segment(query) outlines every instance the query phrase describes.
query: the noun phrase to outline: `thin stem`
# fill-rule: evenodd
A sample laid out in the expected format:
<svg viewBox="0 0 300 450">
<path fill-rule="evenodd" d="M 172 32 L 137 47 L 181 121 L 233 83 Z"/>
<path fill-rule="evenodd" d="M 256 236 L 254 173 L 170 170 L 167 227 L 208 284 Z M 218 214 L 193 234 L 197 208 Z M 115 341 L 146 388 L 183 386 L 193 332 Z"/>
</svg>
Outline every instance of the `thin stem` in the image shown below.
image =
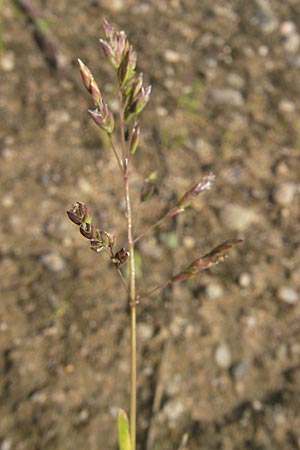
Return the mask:
<svg viewBox="0 0 300 450">
<path fill-rule="evenodd" d="M 129 187 L 128 177 L 126 173 L 124 177 L 124 182 L 126 203 L 128 234 L 129 257 L 130 273 L 129 299 L 130 311 L 130 365 L 131 369 L 130 382 L 130 426 L 131 446 L 131 450 L 135 450 L 136 442 L 136 391 L 137 387 L 136 382 L 136 302 L 135 279 L 134 245 L 132 233 L 132 217 Z"/>
<path fill-rule="evenodd" d="M 149 291 L 138 296 L 137 299 L 138 302 L 144 298 L 151 296 L 153 294 L 159 290 L 161 290 L 167 286 L 168 285 L 172 283 L 171 279 L 168 279 L 161 284 L 157 286 Z"/>
<path fill-rule="evenodd" d="M 119 168 L 123 175 L 124 172 L 123 165 L 113 142 L 111 134 L 107 134 L 109 138 L 111 146 L 112 149 L 117 161 Z"/>
<path fill-rule="evenodd" d="M 130 417 L 129 421 L 131 445 L 131 450 L 136 450 L 136 409 L 137 383 L 136 381 L 137 376 L 136 335 L 136 288 L 135 284 L 136 280 L 134 254 L 134 247 L 131 204 L 130 197 L 130 189 L 128 177 L 128 159 L 126 153 L 126 146 L 124 134 L 124 110 L 122 104 L 122 95 L 121 88 L 119 85 L 118 92 L 120 129 L 121 139 L 121 145 L 123 161 L 123 173 L 126 207 L 128 239 L 129 261 L 129 296 L 130 318 Z"/>
<path fill-rule="evenodd" d="M 169 219 L 175 216 L 184 211 L 184 209 L 179 207 L 176 205 L 173 207 L 168 211 L 159 219 L 153 224 L 149 227 L 147 228 L 143 231 L 134 239 L 134 243 L 135 243 L 143 236 L 147 233 L 163 223 L 166 219 Z"/>
<path fill-rule="evenodd" d="M 114 264 L 115 269 L 116 269 L 118 274 L 120 277 L 122 283 L 127 293 L 129 294 L 129 289 L 126 281 L 119 267 L 118 268 L 116 264 Z M 111 260 L 113 256 L 114 256 L 112 250 L 108 251 L 109 250 L 106 250 L 106 254 L 108 255 Z"/>
<path fill-rule="evenodd" d="M 151 231 L 162 223 L 167 217 L 167 215 L 164 216 L 158 220 L 153 224 L 141 232 L 138 236 L 134 238 L 134 243 L 137 243 L 140 239 L 142 237 L 146 234 Z"/>
<path fill-rule="evenodd" d="M 127 285 L 126 281 L 120 269 L 121 268 L 116 268 L 119 275 L 122 283 L 125 288 L 127 293 L 129 294 L 129 289 Z"/>
</svg>

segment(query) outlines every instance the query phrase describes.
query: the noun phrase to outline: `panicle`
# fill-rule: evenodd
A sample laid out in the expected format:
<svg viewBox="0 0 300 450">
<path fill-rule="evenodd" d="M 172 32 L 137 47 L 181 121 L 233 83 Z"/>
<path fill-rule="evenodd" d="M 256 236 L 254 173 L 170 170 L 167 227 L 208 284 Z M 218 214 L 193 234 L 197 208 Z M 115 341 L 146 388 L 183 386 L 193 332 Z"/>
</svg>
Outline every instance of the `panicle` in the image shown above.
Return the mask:
<svg viewBox="0 0 300 450">
<path fill-rule="evenodd" d="M 124 31 L 118 31 L 113 28 L 108 22 L 109 21 L 103 20 L 103 28 L 106 40 L 100 39 L 100 43 L 107 61 L 116 69 L 119 68 L 129 47 L 128 39 Z"/>
<path fill-rule="evenodd" d="M 209 173 L 208 175 L 203 177 L 201 181 L 200 181 L 196 184 L 188 191 L 182 197 L 177 204 L 177 207 L 181 209 L 185 209 L 188 205 L 189 206 L 192 201 L 201 194 L 210 189 L 215 180 L 215 176 L 213 173 Z"/>
<path fill-rule="evenodd" d="M 225 251 L 242 242 L 242 239 L 234 238 L 235 239 L 228 240 L 214 248 L 206 254 L 200 257 L 190 264 L 187 269 L 172 277 L 171 282 L 173 283 L 175 282 L 193 278 L 201 272 L 201 271 L 209 269 L 212 266 L 224 261 L 224 259 L 228 256 Z"/>
<path fill-rule="evenodd" d="M 112 234 L 108 232 L 94 227 L 91 216 L 90 216 L 86 207 L 82 202 L 76 202 L 71 209 L 66 212 L 71 221 L 76 224 L 79 228 L 81 235 L 90 241 L 90 248 L 94 251 L 98 253 L 102 252 L 103 250 L 107 250 L 113 263 L 118 267 L 123 264 L 127 261 L 129 255 L 128 251 L 124 247 L 120 248 L 117 252 L 114 252 L 114 248 L 116 243 L 116 239 Z"/>
<path fill-rule="evenodd" d="M 124 31 L 117 31 L 105 20 L 103 23 L 103 28 L 105 36 L 105 39 L 100 39 L 100 43 L 107 61 L 113 66 L 117 73 L 119 84 L 122 94 L 122 106 L 124 107 L 125 111 L 124 117 L 127 122 L 141 113 L 141 112 L 148 102 L 150 97 L 151 89 L 151 85 L 146 88 L 142 87 L 143 79 L 142 74 L 136 74 L 137 54 L 129 43 L 128 38 Z"/>
<path fill-rule="evenodd" d="M 215 176 L 213 173 L 209 173 L 209 174 L 203 177 L 201 181 L 196 184 L 188 191 L 183 195 L 176 205 L 172 209 L 167 212 L 166 217 L 171 218 L 184 211 L 191 203 L 194 199 L 206 191 L 210 189 L 212 185 L 215 180 Z"/>
</svg>

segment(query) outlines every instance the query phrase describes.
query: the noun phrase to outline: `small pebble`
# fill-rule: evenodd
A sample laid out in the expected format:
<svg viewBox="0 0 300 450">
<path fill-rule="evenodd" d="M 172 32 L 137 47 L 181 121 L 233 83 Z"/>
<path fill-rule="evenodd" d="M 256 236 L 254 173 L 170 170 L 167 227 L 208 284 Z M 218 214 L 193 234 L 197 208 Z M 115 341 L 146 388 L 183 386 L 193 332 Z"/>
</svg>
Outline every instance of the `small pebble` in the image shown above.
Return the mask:
<svg viewBox="0 0 300 450">
<path fill-rule="evenodd" d="M 207 297 L 211 300 L 215 300 L 222 297 L 224 293 L 223 289 L 221 285 L 216 283 L 209 283 L 205 288 L 205 292 Z"/>
<path fill-rule="evenodd" d="M 276 164 L 275 171 L 276 175 L 282 177 L 286 177 L 289 175 L 290 171 L 290 170 L 286 162 L 284 161 L 280 161 Z"/>
<path fill-rule="evenodd" d="M 8 330 L 8 326 L 7 322 L 2 321 L 1 323 L 0 321 L 0 331 L 3 332 L 7 331 Z"/>
<path fill-rule="evenodd" d="M 65 261 L 60 254 L 56 253 L 49 253 L 40 257 L 40 260 L 43 266 L 47 268 L 50 272 L 56 273 L 61 272 L 65 267 Z"/>
<path fill-rule="evenodd" d="M 295 53 L 299 50 L 300 42 L 300 37 L 298 34 L 294 34 L 285 39 L 283 46 L 286 51 L 287 52 L 291 53 Z"/>
<path fill-rule="evenodd" d="M 3 53 L 1 59 L 1 68 L 6 72 L 10 72 L 14 70 L 15 66 L 15 56 L 14 52 L 10 51 L 7 51 Z"/>
<path fill-rule="evenodd" d="M 184 336 L 188 339 L 196 335 L 200 327 L 198 326 L 196 327 L 192 324 L 187 324 L 187 325 L 184 331 Z"/>
<path fill-rule="evenodd" d="M 165 107 L 161 106 L 159 106 L 156 108 L 156 112 L 157 116 L 161 117 L 165 117 L 168 116 L 168 111 Z"/>
<path fill-rule="evenodd" d="M 233 89 L 227 88 L 223 88 L 225 89 L 217 89 L 210 91 L 209 96 L 216 104 L 221 105 L 227 105 L 235 107 L 239 107 L 243 106 L 244 102 L 244 100 L 240 91 Z"/>
<path fill-rule="evenodd" d="M 278 21 L 271 7 L 271 2 L 268 0 L 254 0 L 255 9 L 252 18 L 252 23 L 263 32 L 267 34 L 272 32 L 276 29 L 278 25 Z"/>
<path fill-rule="evenodd" d="M 264 407 L 263 402 L 262 404 L 259 400 L 255 399 L 252 403 L 252 408 L 253 406 L 254 411 L 262 411 Z"/>
<path fill-rule="evenodd" d="M 93 187 L 92 185 L 86 178 L 80 177 L 78 181 L 78 188 L 82 193 L 86 193 L 87 194 L 92 192 L 93 191 Z"/>
<path fill-rule="evenodd" d="M 217 348 L 215 352 L 215 361 L 220 368 L 228 369 L 230 366 L 232 361 L 231 354 L 230 350 L 227 344 L 223 343 L 217 347 Z"/>
<path fill-rule="evenodd" d="M 48 120 L 48 131 L 52 133 L 56 133 L 59 129 L 69 123 L 71 119 L 70 113 L 68 111 L 64 110 L 54 110 L 50 112 L 49 113 L 47 118 Z"/>
<path fill-rule="evenodd" d="M 89 422 L 90 415 L 89 411 L 86 409 L 82 409 L 77 416 L 74 421 L 74 425 L 79 426 L 84 425 Z"/>
<path fill-rule="evenodd" d="M 44 222 L 43 227 L 43 233 L 48 236 L 55 238 L 61 241 L 68 235 L 69 231 L 69 223 L 65 221 L 62 221 L 60 215 L 54 213 L 53 215 L 49 215 L 46 221 Z"/>
<path fill-rule="evenodd" d="M 290 350 L 290 348 L 287 342 L 284 342 L 280 344 L 276 351 L 276 358 L 283 363 L 289 358 Z"/>
<path fill-rule="evenodd" d="M 172 334 L 175 338 L 177 336 L 182 336 L 182 334 L 186 326 L 187 322 L 187 321 L 185 318 L 177 316 L 175 316 L 171 324 L 170 325 L 170 330 Z"/>
<path fill-rule="evenodd" d="M 300 343 L 296 342 L 290 345 L 290 355 L 291 353 L 292 357 L 296 357 L 298 359 L 300 356 Z"/>
<path fill-rule="evenodd" d="M 299 296 L 296 290 L 290 287 L 286 286 L 282 286 L 278 289 L 277 294 L 278 299 L 286 303 L 291 305 L 295 305 L 298 301 L 299 300 Z"/>
<path fill-rule="evenodd" d="M 8 208 L 9 207 L 13 206 L 14 202 L 14 200 L 12 196 L 13 195 L 7 194 L 2 197 L 2 204 L 3 206 Z"/>
<path fill-rule="evenodd" d="M 300 56 L 295 55 L 294 54 L 292 58 L 289 58 L 288 63 L 291 67 L 296 67 L 294 68 L 300 69 Z"/>
<path fill-rule="evenodd" d="M 152 366 L 148 365 L 142 370 L 144 371 L 142 371 L 145 376 L 149 377 L 153 376 L 154 372 L 154 368 Z"/>
<path fill-rule="evenodd" d="M 285 21 L 281 24 L 280 29 L 280 31 L 282 35 L 287 36 L 295 33 L 297 29 L 295 23 L 290 21 Z"/>
<path fill-rule="evenodd" d="M 230 183 L 231 185 L 235 185 L 239 183 L 241 180 L 242 176 L 242 172 L 240 168 L 238 167 L 227 167 L 223 172 L 223 177 L 226 182 L 226 183 Z"/>
<path fill-rule="evenodd" d="M 154 333 L 154 329 L 152 325 L 151 324 L 143 323 L 139 323 L 138 328 L 138 333 L 139 339 L 143 340 L 141 341 L 146 341 L 151 339 Z"/>
<path fill-rule="evenodd" d="M 229 229 L 241 232 L 245 231 L 250 225 L 260 222 L 260 216 L 253 209 L 243 206 L 236 204 L 226 204 L 220 213 L 221 222 Z"/>
<path fill-rule="evenodd" d="M 186 249 L 193 249 L 195 246 L 196 242 L 194 237 L 192 236 L 184 236 L 183 239 L 183 244 Z"/>
<path fill-rule="evenodd" d="M 103 10 L 107 10 L 111 13 L 116 13 L 120 12 L 125 9 L 125 4 L 124 0 L 101 0 L 101 8 L 105 9 Z"/>
<path fill-rule="evenodd" d="M 231 376 L 234 380 L 239 381 L 244 378 L 244 377 L 246 374 L 246 364 L 241 361 L 239 361 L 234 363 L 230 366 L 229 371 Z"/>
<path fill-rule="evenodd" d="M 244 272 L 240 274 L 239 279 L 239 285 L 244 288 L 248 288 L 251 284 L 252 279 L 251 274 L 248 273 L 248 272 Z"/>
<path fill-rule="evenodd" d="M 281 206 L 290 206 L 293 202 L 296 191 L 296 187 L 295 183 L 287 181 L 280 184 L 275 188 L 274 193 L 274 198 L 275 202 L 279 204 Z"/>
<path fill-rule="evenodd" d="M 194 148 L 201 159 L 201 163 L 204 164 L 209 164 L 213 163 L 215 156 L 215 152 L 213 146 L 202 138 L 198 138 L 195 143 L 195 146 L 193 142 L 191 145 L 191 148 Z"/>
<path fill-rule="evenodd" d="M 258 49 L 258 55 L 264 57 L 268 55 L 269 51 L 269 47 L 265 45 L 261 45 Z"/>
<path fill-rule="evenodd" d="M 237 73 L 232 72 L 230 73 L 229 73 L 227 77 L 227 81 L 230 85 L 233 88 L 238 90 L 244 88 L 245 84 L 245 82 L 244 78 Z"/>
<path fill-rule="evenodd" d="M 214 13 L 217 15 L 223 17 L 227 22 L 227 19 L 234 21 L 232 22 L 236 22 L 239 20 L 238 17 L 238 16 L 228 4 L 228 7 L 220 5 L 219 6 L 218 4 L 214 6 Z"/>
<path fill-rule="evenodd" d="M 13 446 L 12 448 L 12 439 L 8 438 L 6 438 L 1 442 L 1 446 L 0 449 L 3 450 L 12 450 Z"/>
<path fill-rule="evenodd" d="M 174 399 L 169 401 L 168 401 L 164 407 L 163 411 L 168 421 L 174 422 L 175 421 L 181 416 L 184 411 L 184 407 L 182 401 Z"/>
<path fill-rule="evenodd" d="M 279 102 L 278 107 L 279 111 L 283 113 L 291 113 L 295 112 L 296 108 L 295 103 L 292 102 L 292 101 L 285 99 L 284 99 Z"/>
<path fill-rule="evenodd" d="M 176 395 L 180 392 L 181 384 L 181 380 L 182 382 L 181 376 L 178 374 L 174 374 L 173 376 L 169 377 L 165 387 L 167 395 L 170 397 L 174 397 Z"/>
<path fill-rule="evenodd" d="M 6 147 L 4 148 L 3 148 L 1 152 L 1 156 L 4 160 L 11 161 L 13 160 L 16 154 L 16 153 L 13 149 Z"/>
<path fill-rule="evenodd" d="M 180 62 L 181 58 L 181 55 L 177 52 L 171 49 L 167 49 L 164 53 L 164 58 L 167 63 L 176 63 Z"/>
<path fill-rule="evenodd" d="M 47 400 L 47 393 L 43 391 L 38 391 L 32 395 L 30 399 L 33 403 L 41 404 L 45 404 Z"/>
<path fill-rule="evenodd" d="M 297 29 L 296 24 L 290 21 L 286 21 L 281 24 L 280 31 L 281 33 L 283 46 L 286 51 L 291 53 L 295 53 L 298 51 L 300 44 L 300 37 L 298 33 L 297 34 Z"/>
</svg>

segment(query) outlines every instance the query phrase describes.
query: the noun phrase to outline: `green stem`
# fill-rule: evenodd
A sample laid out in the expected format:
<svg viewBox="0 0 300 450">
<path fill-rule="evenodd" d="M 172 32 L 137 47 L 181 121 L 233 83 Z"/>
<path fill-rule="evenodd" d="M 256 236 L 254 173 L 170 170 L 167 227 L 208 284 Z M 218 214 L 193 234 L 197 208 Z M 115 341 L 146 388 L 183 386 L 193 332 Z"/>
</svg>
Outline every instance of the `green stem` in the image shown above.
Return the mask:
<svg viewBox="0 0 300 450">
<path fill-rule="evenodd" d="M 121 88 L 119 85 L 118 89 L 119 111 L 120 131 L 121 143 L 123 175 L 126 206 L 128 240 L 129 260 L 129 296 L 130 318 L 130 417 L 129 421 L 131 445 L 131 450 L 136 450 L 136 407 L 137 385 L 136 380 L 137 376 L 136 335 L 136 276 L 135 272 L 134 245 L 132 219 L 132 213 L 130 197 L 130 189 L 128 177 L 128 156 L 126 150 L 126 144 L 124 134 L 124 109 L 122 103 L 122 95 Z"/>
<path fill-rule="evenodd" d="M 124 176 L 124 182 L 126 203 L 128 234 L 129 257 L 130 273 L 129 298 L 130 314 L 130 366 L 131 370 L 130 381 L 130 426 L 131 450 L 135 450 L 136 442 L 136 388 L 137 390 L 136 381 L 136 302 L 135 279 L 134 245 L 134 242 L 132 234 L 132 216 L 130 198 L 128 177 L 126 173 Z"/>
</svg>

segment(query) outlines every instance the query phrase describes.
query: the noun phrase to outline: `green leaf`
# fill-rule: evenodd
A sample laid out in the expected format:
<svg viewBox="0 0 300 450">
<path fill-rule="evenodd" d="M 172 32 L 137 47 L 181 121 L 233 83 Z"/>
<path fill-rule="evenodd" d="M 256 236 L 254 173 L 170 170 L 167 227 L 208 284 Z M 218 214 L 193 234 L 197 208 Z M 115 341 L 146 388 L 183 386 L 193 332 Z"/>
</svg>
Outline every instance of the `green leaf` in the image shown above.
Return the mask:
<svg viewBox="0 0 300 450">
<path fill-rule="evenodd" d="M 131 450 L 131 445 L 129 429 L 129 424 L 127 416 L 125 412 L 125 411 L 120 409 L 118 413 L 117 421 L 118 439 L 119 446 L 119 450 Z"/>
</svg>

